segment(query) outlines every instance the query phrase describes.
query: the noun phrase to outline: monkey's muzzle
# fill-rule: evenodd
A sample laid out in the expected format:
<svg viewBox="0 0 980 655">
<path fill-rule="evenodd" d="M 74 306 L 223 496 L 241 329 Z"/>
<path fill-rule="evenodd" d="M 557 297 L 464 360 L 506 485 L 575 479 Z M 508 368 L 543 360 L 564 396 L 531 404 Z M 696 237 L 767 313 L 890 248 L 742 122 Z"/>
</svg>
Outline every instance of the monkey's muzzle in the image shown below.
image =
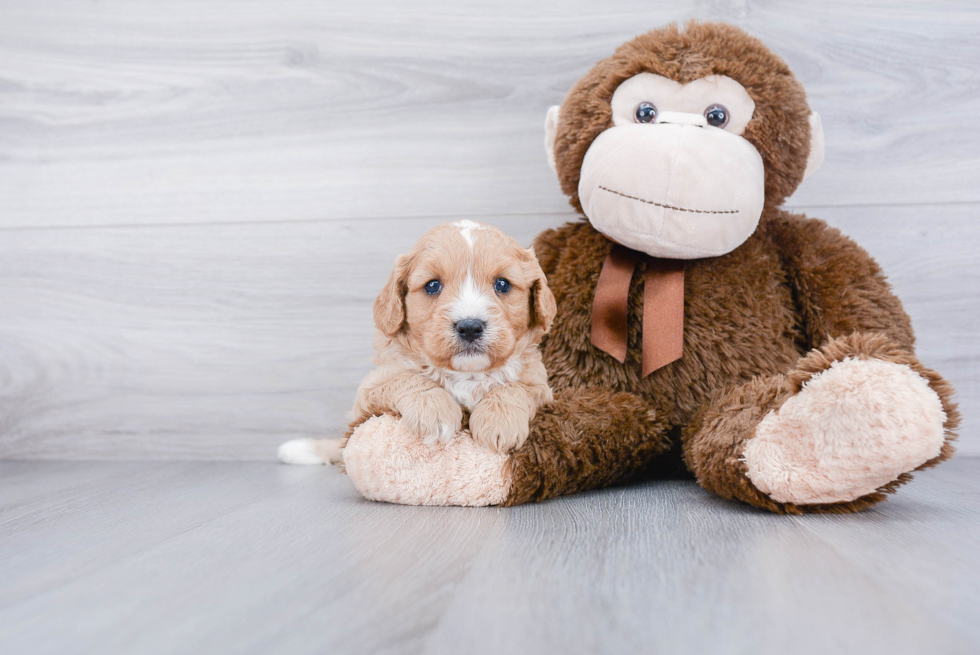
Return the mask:
<svg viewBox="0 0 980 655">
<path fill-rule="evenodd" d="M 657 124 L 636 124 L 616 126 L 606 130 L 595 139 L 584 157 L 578 191 L 584 212 L 595 228 L 618 243 L 656 257 L 690 259 L 723 255 L 741 245 L 754 231 L 761 216 L 765 198 L 763 161 L 755 147 L 741 136 L 705 125 L 703 115 L 664 112 Z"/>
</svg>

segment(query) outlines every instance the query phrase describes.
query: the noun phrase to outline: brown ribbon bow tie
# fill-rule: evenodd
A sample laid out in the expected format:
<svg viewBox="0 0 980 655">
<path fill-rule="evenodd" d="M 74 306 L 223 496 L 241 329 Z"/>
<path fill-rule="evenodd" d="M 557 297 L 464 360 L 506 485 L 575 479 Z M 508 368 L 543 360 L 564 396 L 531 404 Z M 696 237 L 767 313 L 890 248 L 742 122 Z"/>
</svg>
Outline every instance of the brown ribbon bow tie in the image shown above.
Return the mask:
<svg viewBox="0 0 980 655">
<path fill-rule="evenodd" d="M 592 344 L 625 364 L 628 330 L 628 298 L 631 279 L 637 266 L 644 257 L 647 263 L 645 271 L 642 328 L 642 377 L 682 357 L 683 351 L 684 293 L 684 260 L 654 258 L 614 243 L 602 267 L 595 292 L 592 315 Z"/>
</svg>

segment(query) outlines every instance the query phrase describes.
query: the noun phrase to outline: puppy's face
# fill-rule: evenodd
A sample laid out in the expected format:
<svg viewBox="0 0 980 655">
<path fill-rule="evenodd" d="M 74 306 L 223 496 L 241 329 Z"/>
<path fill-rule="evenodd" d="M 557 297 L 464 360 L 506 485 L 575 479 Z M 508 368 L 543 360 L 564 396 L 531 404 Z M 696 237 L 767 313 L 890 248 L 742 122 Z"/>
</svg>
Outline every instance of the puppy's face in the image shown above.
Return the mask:
<svg viewBox="0 0 980 655">
<path fill-rule="evenodd" d="M 555 301 L 532 250 L 522 248 L 512 239 L 493 227 L 469 221 L 460 221 L 434 228 L 420 239 L 409 255 L 399 256 L 390 279 L 374 304 L 375 323 L 381 331 L 423 357 L 436 367 L 460 371 L 485 371 L 501 367 L 513 356 L 540 339 L 550 326 L 556 311 Z"/>
</svg>

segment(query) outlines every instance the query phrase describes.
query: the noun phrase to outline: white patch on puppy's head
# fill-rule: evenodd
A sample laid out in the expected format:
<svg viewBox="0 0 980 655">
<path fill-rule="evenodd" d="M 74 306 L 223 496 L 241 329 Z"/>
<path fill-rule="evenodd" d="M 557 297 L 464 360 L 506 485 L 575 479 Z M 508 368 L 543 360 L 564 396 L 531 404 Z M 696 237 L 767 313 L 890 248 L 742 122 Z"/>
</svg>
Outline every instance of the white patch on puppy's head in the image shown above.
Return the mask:
<svg viewBox="0 0 980 655">
<path fill-rule="evenodd" d="M 476 230 L 487 229 L 485 226 L 470 220 L 465 219 L 456 222 L 452 225 L 458 227 L 462 236 L 471 249 L 473 248 L 475 242 L 475 238 L 472 231 Z"/>
</svg>

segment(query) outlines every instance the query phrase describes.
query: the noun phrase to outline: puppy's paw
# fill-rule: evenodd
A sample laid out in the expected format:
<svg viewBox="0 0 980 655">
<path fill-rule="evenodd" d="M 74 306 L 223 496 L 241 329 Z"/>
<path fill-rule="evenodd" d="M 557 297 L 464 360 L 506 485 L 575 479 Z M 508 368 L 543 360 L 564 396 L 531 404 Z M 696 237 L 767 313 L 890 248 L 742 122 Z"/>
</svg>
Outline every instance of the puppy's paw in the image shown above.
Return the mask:
<svg viewBox="0 0 980 655">
<path fill-rule="evenodd" d="M 521 447 L 528 438 L 529 432 L 530 411 L 527 406 L 517 403 L 503 401 L 488 395 L 476 405 L 470 417 L 469 425 L 472 438 L 479 444 L 492 451 L 506 453 Z"/>
<path fill-rule="evenodd" d="M 281 444 L 278 450 L 278 457 L 283 463 L 297 465 L 317 465 L 338 463 L 342 461 L 341 446 L 341 439 L 312 439 L 307 438 L 291 440 Z"/>
<path fill-rule="evenodd" d="M 402 416 L 401 420 L 404 427 L 414 434 L 420 437 L 428 444 L 445 443 L 462 428 L 462 408 L 449 392 L 442 388 L 432 388 L 417 394 L 402 404 L 400 408 Z"/>
</svg>

